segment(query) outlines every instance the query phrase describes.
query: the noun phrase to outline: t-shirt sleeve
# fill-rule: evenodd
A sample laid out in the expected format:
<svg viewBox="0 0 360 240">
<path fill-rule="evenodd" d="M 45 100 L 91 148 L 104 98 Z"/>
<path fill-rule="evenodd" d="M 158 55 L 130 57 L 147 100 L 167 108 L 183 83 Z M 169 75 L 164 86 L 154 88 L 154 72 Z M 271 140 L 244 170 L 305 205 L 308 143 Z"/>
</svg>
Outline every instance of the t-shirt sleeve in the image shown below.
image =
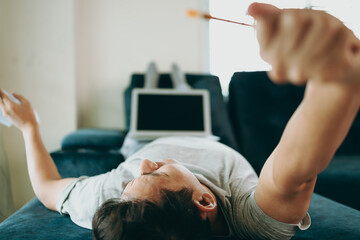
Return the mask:
<svg viewBox="0 0 360 240">
<path fill-rule="evenodd" d="M 305 230 L 309 228 L 311 224 L 311 220 L 309 214 L 298 224 L 289 224 L 277 221 L 264 213 L 257 204 L 254 196 L 254 192 L 245 195 L 240 198 L 235 200 L 234 209 L 235 222 L 234 227 L 236 232 L 239 237 L 247 239 L 291 239 L 295 234 L 297 229 Z"/>
<path fill-rule="evenodd" d="M 105 200 L 109 198 L 108 194 L 117 195 L 114 193 L 115 189 L 110 189 L 104 188 L 104 181 L 106 177 L 106 174 L 98 175 L 99 176 L 89 177 L 84 176 L 75 180 L 66 187 L 61 194 L 57 202 L 56 208 L 59 213 L 63 215 L 69 215 L 72 221 L 76 224 L 80 226 L 88 229 L 92 229 L 92 219 L 96 211 Z"/>
</svg>

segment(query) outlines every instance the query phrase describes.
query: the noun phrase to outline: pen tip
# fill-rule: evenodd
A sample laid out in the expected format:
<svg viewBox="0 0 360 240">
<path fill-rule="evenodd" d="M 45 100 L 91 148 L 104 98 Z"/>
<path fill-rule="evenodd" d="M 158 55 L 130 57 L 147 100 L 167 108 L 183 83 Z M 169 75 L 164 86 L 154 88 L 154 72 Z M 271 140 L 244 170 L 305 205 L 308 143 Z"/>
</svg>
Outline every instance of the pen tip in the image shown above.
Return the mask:
<svg viewBox="0 0 360 240">
<path fill-rule="evenodd" d="M 187 16 L 192 18 L 196 18 L 200 16 L 198 15 L 200 15 L 198 11 L 194 10 L 188 10 L 187 12 Z"/>
</svg>

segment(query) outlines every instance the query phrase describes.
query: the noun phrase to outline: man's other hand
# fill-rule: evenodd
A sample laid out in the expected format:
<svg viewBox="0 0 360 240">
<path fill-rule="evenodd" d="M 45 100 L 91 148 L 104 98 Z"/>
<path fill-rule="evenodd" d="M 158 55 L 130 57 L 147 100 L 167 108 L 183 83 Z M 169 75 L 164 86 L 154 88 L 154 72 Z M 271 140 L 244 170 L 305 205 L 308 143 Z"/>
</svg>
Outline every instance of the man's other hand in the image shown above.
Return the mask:
<svg viewBox="0 0 360 240">
<path fill-rule="evenodd" d="M 4 116 L 8 119 L 18 128 L 23 132 L 31 129 L 37 126 L 37 121 L 30 103 L 27 99 L 20 95 L 13 92 L 14 97 L 19 100 L 19 104 L 13 101 L 7 96 L 1 88 L 0 90 L 0 108 L 2 111 Z"/>
</svg>

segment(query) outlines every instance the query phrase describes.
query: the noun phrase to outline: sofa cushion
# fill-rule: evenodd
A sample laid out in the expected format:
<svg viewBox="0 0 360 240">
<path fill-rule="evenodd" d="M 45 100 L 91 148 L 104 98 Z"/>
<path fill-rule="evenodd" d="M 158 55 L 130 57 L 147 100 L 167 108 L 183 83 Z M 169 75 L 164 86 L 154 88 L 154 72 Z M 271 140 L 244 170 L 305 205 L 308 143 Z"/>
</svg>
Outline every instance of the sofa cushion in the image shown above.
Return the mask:
<svg viewBox="0 0 360 240">
<path fill-rule="evenodd" d="M 90 149 L 102 151 L 106 151 L 114 149 L 119 149 L 121 146 L 125 137 L 126 133 L 127 132 L 119 130 L 103 129 L 79 129 L 69 134 L 63 138 L 61 146 L 61 150 L 71 150 L 86 149 Z"/>
<path fill-rule="evenodd" d="M 344 205 L 338 203 L 327 198 L 321 196 L 317 194 L 314 194 L 311 200 L 309 211 L 308 211 L 311 217 L 312 223 L 311 227 L 305 231 L 297 231 L 297 232 L 293 239 L 296 240 L 304 239 L 309 240 L 351 240 L 360 239 L 360 212 Z"/>
<path fill-rule="evenodd" d="M 63 216 L 56 212 L 46 209 L 43 204 L 36 198 L 29 202 L 18 211 L 12 215 L 2 223 L 0 225 L 0 239 L 3 240 L 51 240 L 63 240 L 67 239 L 76 240 L 92 240 L 92 235 L 91 230 L 82 228 L 74 224 L 68 216 Z"/>
<path fill-rule="evenodd" d="M 118 151 L 114 152 L 106 152 L 86 150 L 74 151 L 64 151 L 63 150 L 50 153 L 58 169 L 60 174 L 63 178 L 70 177 L 79 177 L 84 175 L 88 176 L 92 176 L 96 175 L 101 174 L 117 167 L 120 163 L 124 161 L 124 158 Z"/>
<path fill-rule="evenodd" d="M 305 87 L 299 87 L 287 84 L 281 85 L 277 85 L 271 82 L 265 71 L 259 72 L 236 72 L 233 76 L 229 86 L 229 103 L 228 105 L 236 139 L 240 151 L 247 157 L 249 161 L 252 161 L 257 172 L 259 172 L 264 162 L 277 144 L 286 125 L 289 119 L 300 103 L 303 97 Z M 360 154 L 360 114 L 358 114 L 354 121 L 350 130 L 342 145 L 339 148 L 335 155 L 351 155 Z"/>
<path fill-rule="evenodd" d="M 315 189 L 316 192 L 322 195 L 341 203 L 356 209 L 360 211 L 360 155 L 336 155 L 325 171 L 321 173 L 318 177 Z"/>
<path fill-rule="evenodd" d="M 299 104 L 304 94 L 304 88 L 296 87 L 292 85 L 285 85 L 279 86 L 272 83 L 265 72 L 240 72 L 234 74 L 230 83 L 229 90 L 229 100 L 228 105 L 233 128 L 239 151 L 251 164 L 259 175 L 262 167 L 266 160 L 278 143 L 287 122 Z"/>
</svg>

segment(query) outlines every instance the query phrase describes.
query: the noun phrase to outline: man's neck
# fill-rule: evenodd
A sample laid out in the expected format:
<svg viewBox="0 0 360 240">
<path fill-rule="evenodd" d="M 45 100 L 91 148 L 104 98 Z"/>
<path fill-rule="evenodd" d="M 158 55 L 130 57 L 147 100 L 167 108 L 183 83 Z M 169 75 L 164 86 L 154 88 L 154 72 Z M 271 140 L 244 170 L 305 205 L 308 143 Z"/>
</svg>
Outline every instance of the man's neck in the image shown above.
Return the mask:
<svg viewBox="0 0 360 240">
<path fill-rule="evenodd" d="M 217 199 L 215 195 L 207 186 L 203 185 L 209 192 L 209 193 L 213 195 L 216 200 L 216 209 L 208 214 L 207 216 L 210 222 L 211 229 L 213 237 L 214 236 L 225 236 L 229 234 L 229 229 L 224 215 L 217 202 Z"/>
<path fill-rule="evenodd" d="M 218 207 L 217 211 L 217 215 L 214 217 L 214 221 L 213 222 L 209 222 L 211 223 L 212 235 L 217 236 L 227 236 L 229 233 L 229 229 L 227 223 L 227 222 L 222 211 Z"/>
</svg>

